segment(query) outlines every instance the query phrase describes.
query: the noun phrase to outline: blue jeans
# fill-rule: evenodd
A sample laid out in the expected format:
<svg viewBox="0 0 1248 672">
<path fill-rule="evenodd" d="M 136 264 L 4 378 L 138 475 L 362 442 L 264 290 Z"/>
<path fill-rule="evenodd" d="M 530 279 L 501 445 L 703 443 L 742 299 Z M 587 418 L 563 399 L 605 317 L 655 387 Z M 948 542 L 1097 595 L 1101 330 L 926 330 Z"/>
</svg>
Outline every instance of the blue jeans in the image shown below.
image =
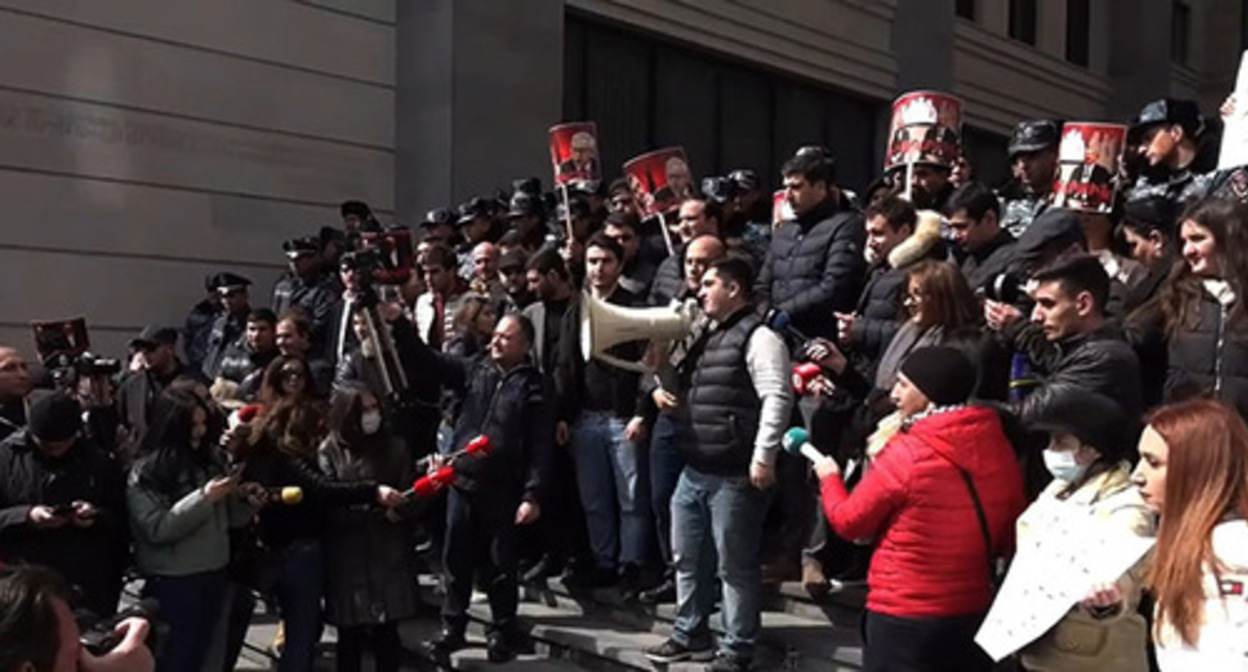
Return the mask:
<svg viewBox="0 0 1248 672">
<path fill-rule="evenodd" d="M 677 606 L 672 638 L 682 645 L 698 647 L 710 642 L 709 617 L 714 610 L 716 574 L 723 585 L 722 613 L 724 636 L 720 644 L 720 651 L 748 660 L 752 659 L 760 624 L 761 580 L 759 550 L 768 495 L 752 486 L 747 476 L 715 476 L 686 467 L 681 475 L 671 502 L 673 547 L 676 573 Z"/>
<path fill-rule="evenodd" d="M 662 561 L 670 568 L 673 564 L 672 537 L 671 499 L 685 465 L 685 460 L 678 447 L 678 421 L 666 414 L 659 414 L 653 426 L 649 457 L 650 467 L 651 505 L 655 524 L 658 547 Z"/>
<path fill-rule="evenodd" d="M 642 496 L 644 485 L 639 477 L 639 453 L 637 444 L 624 438 L 625 422 L 606 412 L 582 411 L 571 430 L 571 442 L 575 457 L 578 489 L 586 517 L 591 549 L 598 567 L 612 570 L 619 564 L 631 563 L 639 565 L 645 561 L 647 544 L 651 536 L 650 519 L 646 504 L 649 498 Z"/>
<path fill-rule="evenodd" d="M 280 555 L 281 573 L 276 586 L 277 599 L 284 629 L 285 641 L 281 657 L 277 667 L 277 672 L 311 672 L 314 663 L 316 646 L 321 637 L 323 624 L 321 606 L 324 577 L 324 560 L 320 541 L 313 539 L 301 539 L 275 551 Z"/>
<path fill-rule="evenodd" d="M 156 671 L 161 672 L 199 672 L 209 654 L 221 615 L 225 606 L 229 582 L 224 569 L 177 577 L 152 576 L 147 578 L 142 592 L 145 597 L 155 598 L 159 602 L 160 619 L 169 626 L 169 634 L 156 661 Z"/>
</svg>

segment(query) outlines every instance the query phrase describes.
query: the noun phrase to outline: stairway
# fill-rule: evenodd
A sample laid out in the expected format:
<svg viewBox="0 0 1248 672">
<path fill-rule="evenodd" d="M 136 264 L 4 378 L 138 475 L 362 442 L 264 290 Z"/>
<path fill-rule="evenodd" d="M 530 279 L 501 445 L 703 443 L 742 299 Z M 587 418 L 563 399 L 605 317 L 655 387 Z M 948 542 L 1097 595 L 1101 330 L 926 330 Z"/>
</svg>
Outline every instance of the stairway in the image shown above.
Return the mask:
<svg viewBox="0 0 1248 672">
<path fill-rule="evenodd" d="M 670 632 L 675 613 L 673 605 L 649 606 L 625 603 L 613 589 L 573 593 L 554 580 L 545 591 L 526 587 L 519 612 L 534 644 L 535 655 L 552 663 L 572 663 L 574 668 L 552 667 L 548 669 L 579 669 L 618 672 L 657 669 L 643 654 L 644 648 L 661 643 Z M 840 671 L 861 670 L 861 645 L 858 622 L 864 592 L 861 588 L 834 593 L 819 604 L 809 599 L 797 584 L 787 584 L 766 594 L 763 628 L 755 662 L 756 669 Z M 458 670 L 503 669 L 486 664 L 480 649 L 459 653 L 452 659 Z M 470 611 L 478 641 L 484 639 L 480 629 L 489 619 L 488 605 L 475 603 Z M 680 663 L 666 666 L 669 672 L 692 672 L 703 669 L 703 663 Z M 431 585 L 425 594 L 432 601 L 437 600 Z M 717 617 L 712 619 L 713 626 L 719 625 Z"/>
</svg>

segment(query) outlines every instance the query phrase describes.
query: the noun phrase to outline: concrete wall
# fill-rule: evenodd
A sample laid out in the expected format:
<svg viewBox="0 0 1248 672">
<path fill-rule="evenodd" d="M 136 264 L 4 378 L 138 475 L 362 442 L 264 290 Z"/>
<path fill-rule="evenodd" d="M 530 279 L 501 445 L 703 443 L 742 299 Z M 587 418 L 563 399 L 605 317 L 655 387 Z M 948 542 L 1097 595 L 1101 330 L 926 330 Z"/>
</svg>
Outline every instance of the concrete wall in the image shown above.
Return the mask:
<svg viewBox="0 0 1248 672">
<path fill-rule="evenodd" d="M 0 201 L 5 206 L 0 245 L 0 341 L 33 351 L 27 323 L 32 319 L 86 315 L 97 351 L 115 353 L 146 322 L 178 323 L 200 295 L 204 274 L 230 268 L 257 281 L 252 303 L 264 305 L 281 265 L 280 241 L 337 221 L 337 203 L 347 197 L 363 198 L 383 210 L 393 209 L 394 67 L 393 0 L 228 0 L 170 3 L 159 0 L 0 0 Z"/>
<path fill-rule="evenodd" d="M 1127 118 L 1147 99 L 1168 93 L 1199 96 L 1210 112 L 1229 87 L 1238 59 L 1242 4 L 1233 0 L 1192 0 L 1192 60 L 1183 67 L 1169 64 L 1169 0 L 1093 1 L 1090 65 L 1081 69 L 1064 61 L 1066 0 L 1039 0 L 1037 47 L 1007 39 L 1007 2 L 980 0 L 975 22 L 954 18 L 952 0 L 267 0 L 0 0 L 0 200 L 6 207 L 0 245 L 0 340 L 29 349 L 28 320 L 83 314 L 90 319 L 99 350 L 114 351 L 145 322 L 178 322 L 199 295 L 203 275 L 230 268 L 257 279 L 256 304 L 263 304 L 280 267 L 279 241 L 337 220 L 336 203 L 358 197 L 410 224 L 428 208 L 451 204 L 520 175 L 548 175 L 544 130 L 562 117 L 564 55 L 564 12 L 583 12 L 624 27 L 881 101 L 891 100 L 901 89 L 929 86 L 949 89 L 966 99 L 966 122 L 1002 134 L 1019 119 L 1044 115 L 1088 119 Z"/>
</svg>

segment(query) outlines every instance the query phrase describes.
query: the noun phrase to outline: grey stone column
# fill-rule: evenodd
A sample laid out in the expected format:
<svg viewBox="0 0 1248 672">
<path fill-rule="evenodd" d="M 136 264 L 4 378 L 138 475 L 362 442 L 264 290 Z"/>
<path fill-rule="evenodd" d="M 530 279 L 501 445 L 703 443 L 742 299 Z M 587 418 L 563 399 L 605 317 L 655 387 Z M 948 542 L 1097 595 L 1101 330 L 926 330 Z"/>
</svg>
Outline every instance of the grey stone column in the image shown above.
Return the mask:
<svg viewBox="0 0 1248 672">
<path fill-rule="evenodd" d="M 549 185 L 551 172 L 545 131 L 560 120 L 562 104 L 564 0 L 526 0 L 522 2 L 499 2 L 495 0 L 421 0 L 397 2 L 396 54 L 397 61 L 395 204 L 401 222 L 414 223 L 427 209 L 452 205 L 474 194 L 508 186 L 513 177 L 535 175 Z"/>
<path fill-rule="evenodd" d="M 1109 46 L 1108 74 L 1115 87 L 1109 105 L 1109 118 L 1128 119 L 1134 117 L 1146 102 L 1168 95 L 1172 72 L 1170 58 L 1171 0 L 1110 0 L 1107 7 L 1112 20 L 1106 23 Z M 1093 3 L 1094 13 L 1101 3 Z M 1199 39 L 1194 34 L 1190 39 Z"/>
<path fill-rule="evenodd" d="M 954 0 L 898 0 L 893 27 L 892 42 L 893 51 L 897 56 L 897 91 L 901 92 L 917 89 L 932 89 L 949 92 L 953 87 L 954 12 Z"/>
</svg>

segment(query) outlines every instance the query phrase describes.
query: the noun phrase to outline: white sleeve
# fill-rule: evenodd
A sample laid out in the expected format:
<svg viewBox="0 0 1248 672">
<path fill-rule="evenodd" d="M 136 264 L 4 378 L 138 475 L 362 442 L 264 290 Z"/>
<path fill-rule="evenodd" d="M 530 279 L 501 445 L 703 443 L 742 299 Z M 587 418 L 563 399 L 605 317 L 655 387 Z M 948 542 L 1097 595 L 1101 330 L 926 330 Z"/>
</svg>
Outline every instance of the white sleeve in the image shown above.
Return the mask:
<svg viewBox="0 0 1248 672">
<path fill-rule="evenodd" d="M 758 431 L 756 435 L 753 462 L 773 465 L 784 434 L 789 424 L 794 397 L 790 381 L 791 377 L 788 350 L 781 337 L 768 327 L 761 326 L 753 332 L 747 345 L 746 356 L 746 366 L 752 382 L 761 402 Z"/>
</svg>

